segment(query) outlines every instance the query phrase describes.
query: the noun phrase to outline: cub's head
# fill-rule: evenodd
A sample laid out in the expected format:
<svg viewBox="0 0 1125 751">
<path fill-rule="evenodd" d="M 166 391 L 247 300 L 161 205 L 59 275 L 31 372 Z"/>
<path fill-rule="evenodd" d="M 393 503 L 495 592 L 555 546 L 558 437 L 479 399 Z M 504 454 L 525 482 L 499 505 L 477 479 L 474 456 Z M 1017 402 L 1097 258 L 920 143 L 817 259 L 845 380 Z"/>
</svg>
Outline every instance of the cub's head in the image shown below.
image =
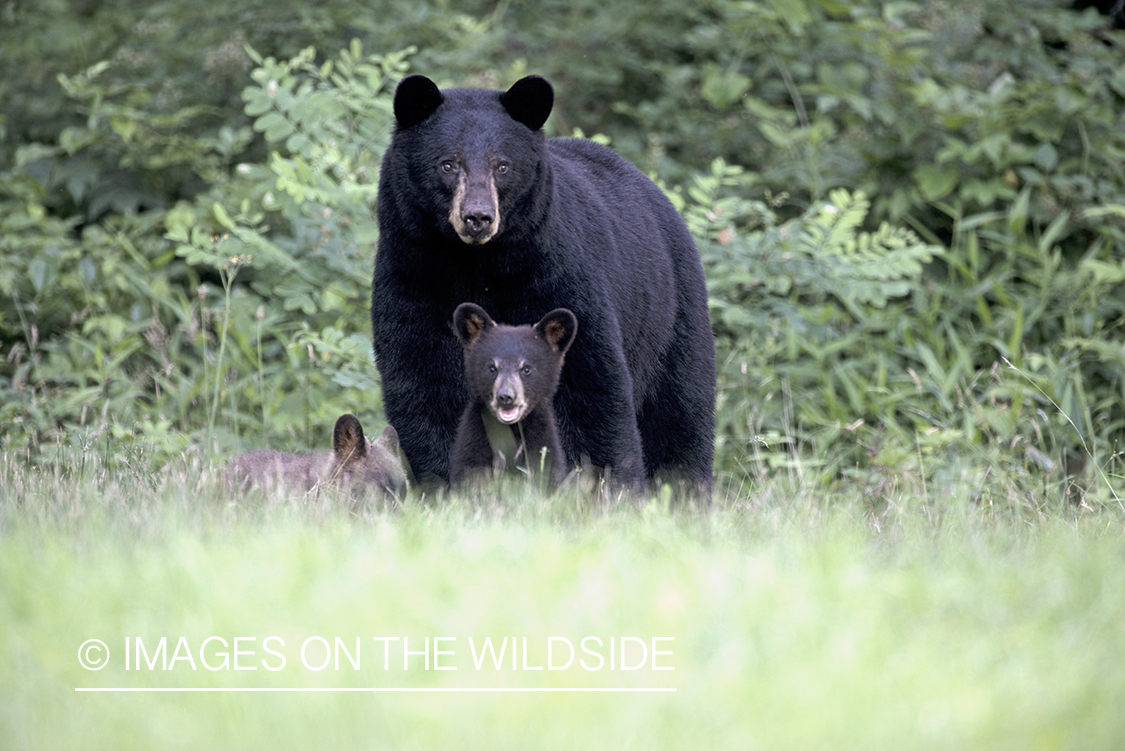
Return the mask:
<svg viewBox="0 0 1125 751">
<path fill-rule="evenodd" d="M 553 88 L 543 77 L 525 76 L 505 92 L 476 89 L 440 89 L 426 76 L 414 75 L 402 79 L 395 92 L 394 109 L 397 127 L 384 175 L 404 170 L 409 180 L 403 183 L 403 199 L 420 212 L 442 232 L 473 246 L 484 245 L 515 224 L 511 217 L 528 214 L 524 205 L 541 182 L 544 139 L 541 129 L 553 107 Z"/>
<path fill-rule="evenodd" d="M 551 401 L 557 389 L 565 353 L 574 340 L 577 329 L 577 320 L 572 312 L 562 308 L 551 311 L 533 326 L 509 326 L 496 324 L 482 308 L 472 303 L 462 303 L 454 312 L 454 329 L 464 348 L 466 373 L 473 398 L 486 405 L 502 423 L 513 424 L 522 420 L 540 406 Z"/>
<path fill-rule="evenodd" d="M 374 442 L 366 438 L 358 418 L 351 414 L 343 414 L 336 422 L 333 433 L 332 466 L 330 482 L 357 492 L 383 490 L 391 495 L 398 496 L 406 489 L 406 477 L 398 452 L 399 444 L 397 432 L 389 424 Z"/>
</svg>

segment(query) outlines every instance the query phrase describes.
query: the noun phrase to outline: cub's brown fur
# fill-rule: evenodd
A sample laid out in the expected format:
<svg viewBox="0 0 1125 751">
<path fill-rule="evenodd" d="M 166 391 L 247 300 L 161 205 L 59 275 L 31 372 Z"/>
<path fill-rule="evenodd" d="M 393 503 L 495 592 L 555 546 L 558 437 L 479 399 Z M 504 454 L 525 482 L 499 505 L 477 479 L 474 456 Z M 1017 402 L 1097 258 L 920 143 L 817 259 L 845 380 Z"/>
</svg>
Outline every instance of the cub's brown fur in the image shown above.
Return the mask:
<svg viewBox="0 0 1125 751">
<path fill-rule="evenodd" d="M 394 428 L 388 425 L 374 442 L 366 438 L 359 420 L 353 414 L 345 414 L 338 419 L 333 430 L 333 450 L 307 454 L 294 454 L 271 450 L 255 450 L 236 458 L 226 469 L 227 482 L 243 491 L 255 485 L 265 489 L 306 492 L 329 486 L 350 490 L 354 493 L 380 490 L 392 496 L 398 496 L 405 490 L 406 478 L 398 453 L 398 437 Z"/>
</svg>

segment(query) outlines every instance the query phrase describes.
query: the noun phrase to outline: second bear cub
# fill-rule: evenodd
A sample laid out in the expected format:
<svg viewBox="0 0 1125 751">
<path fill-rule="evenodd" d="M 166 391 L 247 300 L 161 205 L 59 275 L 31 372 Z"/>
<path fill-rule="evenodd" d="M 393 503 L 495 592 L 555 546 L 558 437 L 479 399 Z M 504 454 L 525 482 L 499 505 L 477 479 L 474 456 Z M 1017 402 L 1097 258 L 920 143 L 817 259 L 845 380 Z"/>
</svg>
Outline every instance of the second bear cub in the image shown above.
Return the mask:
<svg viewBox="0 0 1125 751">
<path fill-rule="evenodd" d="M 311 454 L 293 454 L 272 450 L 254 450 L 235 459 L 226 470 L 227 482 L 243 492 L 256 485 L 265 490 L 280 489 L 286 492 L 314 492 L 327 485 L 348 490 L 357 495 L 367 491 L 382 492 L 389 498 L 401 495 L 406 486 L 406 478 L 398 453 L 398 436 L 394 428 L 388 425 L 374 442 L 367 438 L 358 419 L 353 414 L 344 414 L 336 422 L 333 433 L 332 451 L 324 451 Z"/>
<path fill-rule="evenodd" d="M 456 485 L 476 470 L 491 468 L 500 471 L 522 467 L 533 473 L 542 468 L 554 484 L 560 482 L 565 474 L 566 458 L 561 447 L 552 401 L 558 386 L 565 353 L 575 338 L 578 323 L 572 311 L 560 308 L 549 312 L 534 326 L 509 326 L 496 324 L 485 310 L 473 303 L 462 303 L 454 313 L 454 330 L 464 349 L 464 361 L 471 399 L 460 420 L 451 455 L 451 482 Z"/>
</svg>

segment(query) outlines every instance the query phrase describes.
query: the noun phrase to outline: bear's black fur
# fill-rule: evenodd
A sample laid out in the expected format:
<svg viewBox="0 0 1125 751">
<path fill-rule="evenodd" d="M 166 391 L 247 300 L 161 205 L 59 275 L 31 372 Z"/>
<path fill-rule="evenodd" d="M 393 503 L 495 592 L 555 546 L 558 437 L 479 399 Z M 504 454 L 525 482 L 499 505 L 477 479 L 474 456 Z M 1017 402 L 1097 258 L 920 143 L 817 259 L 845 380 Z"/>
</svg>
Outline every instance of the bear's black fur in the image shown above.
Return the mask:
<svg viewBox="0 0 1125 751">
<path fill-rule="evenodd" d="M 454 312 L 454 331 L 464 347 L 465 372 L 471 399 L 462 416 L 453 445 L 451 460 L 451 482 L 457 484 L 478 469 L 517 470 L 520 466 L 533 475 L 542 469 L 554 485 L 562 480 L 566 471 L 566 459 L 560 443 L 553 403 L 566 353 L 575 337 L 577 322 L 571 310 L 559 309 L 549 312 L 534 327 L 497 325 L 483 308 L 471 303 L 463 303 Z"/>
<path fill-rule="evenodd" d="M 479 304 L 498 319 L 514 324 L 535 322 L 549 309 L 566 306 L 582 322 L 554 401 L 558 428 L 568 463 L 585 462 L 610 470 L 613 479 L 633 489 L 643 487 L 646 476 L 672 476 L 708 492 L 712 481 L 715 362 L 705 283 L 699 256 L 685 224 L 659 188 L 612 150 L 582 139 L 546 139 L 540 129 L 553 106 L 553 90 L 545 78 L 524 77 L 505 92 L 467 89 L 440 90 L 424 76 L 409 76 L 397 86 L 394 103 L 397 127 L 384 158 L 378 194 L 379 239 L 372 294 L 374 347 L 388 418 L 398 431 L 405 456 L 416 477 L 449 480 L 450 443 L 469 394 L 458 341 L 448 325 L 455 306 L 466 300 Z"/>
</svg>

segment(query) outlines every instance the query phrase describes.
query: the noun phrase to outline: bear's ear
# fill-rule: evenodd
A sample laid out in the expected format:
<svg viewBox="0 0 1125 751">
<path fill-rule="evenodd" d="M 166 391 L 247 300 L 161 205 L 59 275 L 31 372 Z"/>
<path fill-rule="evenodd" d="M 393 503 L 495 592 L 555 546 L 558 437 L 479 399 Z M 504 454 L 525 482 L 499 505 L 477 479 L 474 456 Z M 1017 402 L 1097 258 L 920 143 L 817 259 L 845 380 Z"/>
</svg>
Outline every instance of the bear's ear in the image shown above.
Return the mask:
<svg viewBox="0 0 1125 751">
<path fill-rule="evenodd" d="M 399 129 L 407 129 L 427 119 L 445 101 L 442 93 L 430 79 L 421 75 L 410 75 L 403 79 L 397 86 L 394 99 L 394 112 Z"/>
<path fill-rule="evenodd" d="M 399 440 L 397 432 L 394 427 L 388 424 L 374 443 L 375 444 L 392 453 L 397 453 L 399 449 Z"/>
<path fill-rule="evenodd" d="M 545 78 L 538 76 L 527 76 L 514 83 L 500 98 L 501 103 L 513 119 L 536 131 L 544 125 L 552 109 L 554 96 L 552 86 Z"/>
<path fill-rule="evenodd" d="M 343 464 L 361 458 L 366 452 L 367 446 L 364 434 L 358 418 L 351 414 L 343 414 L 336 422 L 333 433 L 333 451 L 337 459 Z"/>
<path fill-rule="evenodd" d="M 486 328 L 495 326 L 494 322 L 483 308 L 472 303 L 462 303 L 455 311 L 453 320 L 455 333 L 462 344 L 466 348 L 474 344 Z"/>
<path fill-rule="evenodd" d="M 555 350 L 562 356 L 572 344 L 576 335 L 577 327 L 577 321 L 575 316 L 569 309 L 561 308 L 549 312 L 535 327 L 535 331 Z"/>
</svg>

